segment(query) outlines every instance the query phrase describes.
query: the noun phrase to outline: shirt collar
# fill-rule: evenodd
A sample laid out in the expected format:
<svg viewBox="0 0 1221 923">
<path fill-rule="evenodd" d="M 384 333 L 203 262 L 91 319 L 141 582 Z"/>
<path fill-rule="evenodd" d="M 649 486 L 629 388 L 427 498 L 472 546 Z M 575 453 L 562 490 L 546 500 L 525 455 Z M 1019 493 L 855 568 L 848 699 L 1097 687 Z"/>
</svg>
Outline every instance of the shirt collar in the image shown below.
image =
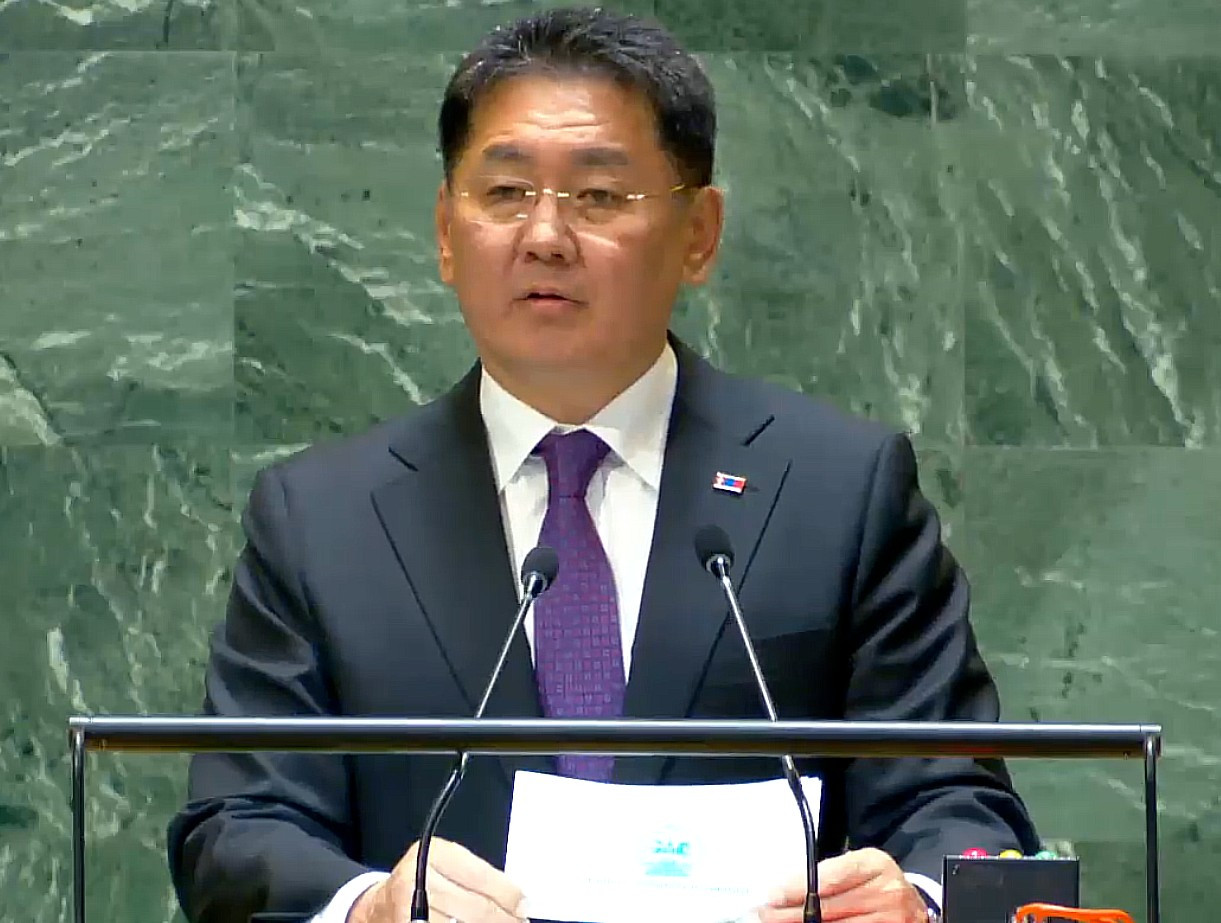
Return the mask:
<svg viewBox="0 0 1221 923">
<path fill-rule="evenodd" d="M 565 432 L 577 429 L 587 429 L 599 436 L 630 469 L 654 490 L 659 490 L 666 436 L 677 383 L 677 359 L 669 342 L 651 368 L 582 426 L 576 427 L 559 424 L 509 393 L 484 368 L 481 373 L 480 408 L 488 434 L 492 463 L 498 491 L 511 481 L 542 438 L 554 430 Z"/>
</svg>

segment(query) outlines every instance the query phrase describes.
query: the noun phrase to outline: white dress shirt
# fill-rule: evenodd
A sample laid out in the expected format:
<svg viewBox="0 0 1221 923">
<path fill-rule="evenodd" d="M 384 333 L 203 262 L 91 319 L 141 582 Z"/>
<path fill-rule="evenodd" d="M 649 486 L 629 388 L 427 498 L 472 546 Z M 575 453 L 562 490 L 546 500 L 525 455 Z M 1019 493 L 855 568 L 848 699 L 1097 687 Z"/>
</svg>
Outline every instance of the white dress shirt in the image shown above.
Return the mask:
<svg viewBox="0 0 1221 923">
<path fill-rule="evenodd" d="M 548 501 L 548 480 L 544 461 L 531 453 L 548 433 L 587 429 L 601 438 L 611 449 L 588 485 L 586 501 L 611 565 L 617 594 L 625 677 L 630 674 L 631 657 L 656 516 L 666 438 L 677 381 L 677 358 L 668 343 L 654 365 L 639 379 L 581 427 L 561 425 L 510 394 L 484 370 L 482 374 L 480 400 L 515 583 L 527 553 L 537 544 Z M 354 902 L 367 888 L 388 876 L 383 872 L 369 872 L 350 880 L 310 923 L 344 923 Z M 908 877 L 940 903 L 940 886 L 920 876 Z M 534 654 L 533 610 L 526 617 L 525 632 Z"/>
<path fill-rule="evenodd" d="M 528 552 L 537 544 L 548 502 L 548 481 L 545 462 L 531 452 L 548 433 L 587 429 L 608 444 L 610 451 L 590 481 L 585 499 L 612 569 L 617 595 L 625 678 L 630 672 L 631 656 L 656 516 L 666 435 L 677 381 L 677 360 L 669 344 L 650 370 L 581 427 L 560 425 L 508 393 L 485 371 L 480 397 L 515 581 Z M 525 631 L 533 653 L 533 610 L 525 621 Z"/>
</svg>

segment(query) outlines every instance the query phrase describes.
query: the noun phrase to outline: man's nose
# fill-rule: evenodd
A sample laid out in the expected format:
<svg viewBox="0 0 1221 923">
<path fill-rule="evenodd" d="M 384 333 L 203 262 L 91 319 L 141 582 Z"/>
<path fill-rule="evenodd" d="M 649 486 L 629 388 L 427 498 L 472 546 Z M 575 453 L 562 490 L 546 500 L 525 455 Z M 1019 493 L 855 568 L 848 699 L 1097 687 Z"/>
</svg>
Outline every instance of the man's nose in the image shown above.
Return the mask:
<svg viewBox="0 0 1221 923">
<path fill-rule="evenodd" d="M 538 196 L 526 217 L 523 232 L 523 245 L 529 254 L 545 261 L 550 261 L 574 258 L 575 252 L 572 229 L 567 220 L 567 215 L 559 197 L 547 190 Z"/>
</svg>

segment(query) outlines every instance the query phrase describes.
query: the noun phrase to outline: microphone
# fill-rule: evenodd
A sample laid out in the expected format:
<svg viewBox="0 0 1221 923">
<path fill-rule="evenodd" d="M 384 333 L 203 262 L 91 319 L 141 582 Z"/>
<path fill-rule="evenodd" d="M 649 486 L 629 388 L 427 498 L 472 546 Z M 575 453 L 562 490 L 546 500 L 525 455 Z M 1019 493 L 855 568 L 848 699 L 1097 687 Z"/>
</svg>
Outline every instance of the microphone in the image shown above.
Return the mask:
<svg viewBox="0 0 1221 923">
<path fill-rule="evenodd" d="M 532 549 L 524 560 L 521 573 L 522 599 L 473 717 L 482 718 L 494 688 L 501 674 L 513 641 L 534 601 L 554 583 L 559 567 L 558 554 L 552 547 L 539 545 Z M 431 807 L 419 840 L 414 888 L 411 900 L 410 923 L 428 923 L 430 913 L 426 889 L 426 878 L 430 846 L 442 814 L 463 779 L 470 754 L 462 752 L 445 784 Z"/>
<path fill-rule="evenodd" d="M 732 544 L 726 532 L 718 526 L 710 524 L 698 529 L 694 540 L 695 550 L 702 567 L 717 578 L 728 601 L 749 659 L 756 683 L 769 719 L 776 723 L 778 717 L 735 591 L 729 575 L 733 564 Z M 786 755 L 781 758 L 784 775 L 796 801 L 800 814 L 804 833 L 807 863 L 807 889 L 802 916 L 803 923 L 822 923 L 821 907 L 818 896 L 818 851 L 812 814 L 792 756 Z"/>
</svg>

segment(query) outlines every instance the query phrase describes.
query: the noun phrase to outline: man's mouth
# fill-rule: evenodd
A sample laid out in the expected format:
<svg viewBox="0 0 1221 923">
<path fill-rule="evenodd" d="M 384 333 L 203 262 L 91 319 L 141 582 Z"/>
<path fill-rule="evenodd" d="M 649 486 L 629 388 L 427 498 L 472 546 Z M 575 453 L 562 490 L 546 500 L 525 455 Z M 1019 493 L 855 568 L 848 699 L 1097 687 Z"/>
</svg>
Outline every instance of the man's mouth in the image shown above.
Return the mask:
<svg viewBox="0 0 1221 923">
<path fill-rule="evenodd" d="M 558 292 L 542 290 L 529 292 L 524 296 L 524 300 L 540 304 L 579 303 L 576 299 L 571 298 Z"/>
</svg>

